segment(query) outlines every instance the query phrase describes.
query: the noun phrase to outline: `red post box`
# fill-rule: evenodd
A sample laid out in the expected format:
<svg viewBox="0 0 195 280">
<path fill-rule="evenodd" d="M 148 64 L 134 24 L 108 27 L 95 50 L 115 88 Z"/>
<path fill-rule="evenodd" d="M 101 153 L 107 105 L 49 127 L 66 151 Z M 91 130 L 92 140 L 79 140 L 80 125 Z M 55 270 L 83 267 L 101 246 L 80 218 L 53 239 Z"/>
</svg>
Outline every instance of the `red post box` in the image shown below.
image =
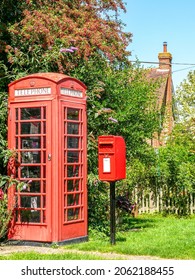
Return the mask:
<svg viewBox="0 0 195 280">
<path fill-rule="evenodd" d="M 99 179 L 103 181 L 110 181 L 110 182 L 119 180 L 127 178 L 126 177 L 126 152 L 125 143 L 124 139 L 120 136 L 116 136 L 110 135 L 108 136 L 99 136 L 98 141 L 98 155 L 99 175 Z"/>
<path fill-rule="evenodd" d="M 8 149 L 15 149 L 18 153 L 18 160 L 20 164 L 17 168 L 16 173 L 16 178 L 24 183 L 23 189 L 10 190 L 8 194 L 9 201 L 13 201 L 13 194 L 15 199 L 14 218 L 8 236 L 9 240 L 17 240 L 39 242 L 67 242 L 79 240 L 87 240 L 87 143 L 86 136 L 87 132 L 86 109 L 86 86 L 80 81 L 72 77 L 57 73 L 38 73 L 24 77 L 9 84 L 9 96 L 8 105 L 9 109 L 8 122 Z"/>
</svg>

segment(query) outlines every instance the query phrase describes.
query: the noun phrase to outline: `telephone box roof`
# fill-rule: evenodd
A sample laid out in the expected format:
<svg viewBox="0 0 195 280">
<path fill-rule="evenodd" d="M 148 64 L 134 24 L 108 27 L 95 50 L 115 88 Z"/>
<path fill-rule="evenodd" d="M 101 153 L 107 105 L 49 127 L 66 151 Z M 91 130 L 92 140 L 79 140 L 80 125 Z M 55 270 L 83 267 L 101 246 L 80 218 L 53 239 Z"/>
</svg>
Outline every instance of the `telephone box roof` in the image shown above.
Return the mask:
<svg viewBox="0 0 195 280">
<path fill-rule="evenodd" d="M 31 78 L 37 78 L 46 79 L 54 82 L 57 83 L 61 82 L 63 80 L 69 79 L 74 80 L 80 84 L 81 85 L 86 89 L 86 85 L 79 80 L 75 78 L 64 74 L 52 72 L 48 72 L 44 73 L 44 72 L 42 73 L 36 73 L 28 75 L 12 82 L 8 85 L 10 86 L 19 81 L 25 80 Z"/>
</svg>

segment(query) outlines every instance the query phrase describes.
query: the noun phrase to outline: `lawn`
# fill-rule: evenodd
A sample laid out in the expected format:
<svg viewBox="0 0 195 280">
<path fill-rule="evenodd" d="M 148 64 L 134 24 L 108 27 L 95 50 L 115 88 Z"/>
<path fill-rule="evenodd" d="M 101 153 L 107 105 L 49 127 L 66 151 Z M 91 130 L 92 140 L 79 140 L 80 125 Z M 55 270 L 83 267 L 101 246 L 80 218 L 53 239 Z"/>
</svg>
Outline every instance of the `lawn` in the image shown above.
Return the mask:
<svg viewBox="0 0 195 280">
<path fill-rule="evenodd" d="M 141 215 L 135 219 L 131 218 L 129 221 L 129 230 L 121 232 L 117 232 L 116 237 L 116 245 L 110 245 L 109 238 L 96 237 L 97 235 L 92 235 L 90 242 L 67 246 L 70 248 L 76 248 L 80 250 L 90 251 L 113 252 L 121 254 L 138 255 L 145 255 L 156 256 L 168 259 L 195 259 L 195 215 L 187 218 L 180 218 L 172 216 L 165 217 L 158 215 Z"/>
<path fill-rule="evenodd" d="M 40 253 L 31 252 L 25 253 L 16 253 L 11 256 L 6 257 L 0 255 L 0 259 L 76 259 L 104 259 L 99 256 L 94 255 L 90 255 L 90 252 L 101 252 L 108 253 L 110 252 L 127 255 L 145 255 L 164 258 L 167 259 L 188 259 L 195 260 L 195 215 L 187 218 L 180 218 L 172 216 L 163 217 L 162 215 L 141 215 L 137 218 L 131 218 L 126 221 L 125 230 L 116 233 L 116 245 L 111 245 L 108 237 L 99 232 L 91 231 L 89 233 L 89 242 L 74 244 L 63 246 L 65 250 L 75 249 L 83 252 L 83 254 L 67 253 L 68 252 L 52 255 L 40 255 Z"/>
</svg>

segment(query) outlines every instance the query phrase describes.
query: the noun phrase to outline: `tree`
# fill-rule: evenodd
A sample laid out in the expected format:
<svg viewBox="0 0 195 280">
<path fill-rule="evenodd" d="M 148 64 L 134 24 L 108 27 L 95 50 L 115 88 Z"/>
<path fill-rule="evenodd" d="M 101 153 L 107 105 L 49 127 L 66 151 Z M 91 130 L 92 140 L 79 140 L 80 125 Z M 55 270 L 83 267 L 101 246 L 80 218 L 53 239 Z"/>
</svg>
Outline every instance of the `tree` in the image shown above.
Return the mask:
<svg viewBox="0 0 195 280">
<path fill-rule="evenodd" d="M 158 170 L 158 176 L 156 176 L 158 183 L 158 187 L 163 193 L 164 205 L 166 209 L 167 201 L 171 201 L 172 207 L 171 212 L 174 208 L 178 213 L 182 215 L 190 214 L 190 203 L 195 193 L 195 174 L 194 170 L 195 160 L 195 109 L 195 95 L 194 91 L 195 83 L 195 72 L 189 72 L 187 79 L 184 80 L 177 89 L 174 101 L 175 125 L 172 133 L 169 138 L 165 147 L 161 147 L 158 152 L 157 164 Z"/>
<path fill-rule="evenodd" d="M 88 62 L 82 70 L 78 69 L 75 69 L 74 75 L 86 83 L 88 88 L 87 92 L 88 96 L 87 102 L 88 122 L 88 131 L 89 161 L 88 170 L 93 171 L 97 173 L 97 139 L 99 135 L 110 134 L 123 136 L 125 140 L 127 149 L 127 159 L 130 160 L 135 157 L 149 162 L 148 151 L 151 147 L 148 145 L 146 140 L 151 138 L 151 137 L 158 127 L 158 120 L 157 99 L 156 90 L 158 86 L 158 82 L 151 81 L 143 74 L 143 70 L 138 67 L 137 68 L 127 66 L 120 69 L 114 68 L 107 65 L 106 61 L 96 59 L 94 64 L 93 59 L 89 59 Z"/>
<path fill-rule="evenodd" d="M 45 1 L 39 0 L 34 1 L 30 0 L 26 0 L 22 7 L 22 13 L 15 23 L 8 24 L 7 31 L 9 35 L 4 41 L 5 49 L 9 63 L 8 68 L 14 76 L 41 71 L 53 71 L 70 73 L 71 68 L 78 67 L 82 60 L 86 60 L 94 55 L 106 58 L 109 62 L 118 61 L 127 61 L 127 57 L 130 53 L 125 49 L 131 40 L 131 34 L 123 31 L 123 25 L 116 17 L 120 10 L 125 11 L 125 7 L 122 0 L 88 0 L 84 1 L 78 0 L 73 1 L 61 0 L 56 1 L 46 0 Z M 15 4 L 13 0 L 13 9 Z"/>
<path fill-rule="evenodd" d="M 86 80 L 88 87 L 88 110 L 88 174 L 89 218 L 90 224 L 104 231 L 108 222 L 109 188 L 108 184 L 99 182 L 97 172 L 98 160 L 97 147 L 97 140 L 99 135 L 120 135 L 124 137 L 126 143 L 127 159 L 127 179 L 117 184 L 117 195 L 120 194 L 130 193 L 137 184 L 146 187 L 146 181 L 148 181 L 150 170 L 154 164 L 155 160 L 154 150 L 151 146 L 147 144 L 147 139 L 151 137 L 158 126 L 157 96 L 155 94 L 158 83 L 147 79 L 143 74 L 142 69 L 125 67 L 118 69 L 112 67 L 108 67 L 102 60 L 95 63 L 89 59 L 88 66 L 84 68 L 82 72 L 78 72 L 76 76 Z"/>
<path fill-rule="evenodd" d="M 86 78 L 90 75 L 92 78 L 90 82 L 97 80 L 88 67 L 91 63 L 106 67 L 106 64 L 127 61 L 127 54 L 126 47 L 131 39 L 131 34 L 122 31 L 123 24 L 115 17 L 120 10 L 125 11 L 125 7 L 122 0 L 91 0 L 81 1 L 77 0 L 73 1 L 61 0 L 55 1 L 47 0 L 43 1 L 39 0 L 14 1 L 3 0 L 0 9 L 0 80 L 1 103 L 0 114 L 1 118 L 0 133 L 0 137 L 1 145 L 0 152 L 6 148 L 6 144 L 7 102 L 6 98 L 7 86 L 9 82 L 29 73 L 40 72 L 62 72 L 79 77 L 90 87 Z M 85 77 L 82 76 L 82 72 L 85 72 Z M 3 168 L 1 165 L 0 168 L 3 172 Z"/>
<path fill-rule="evenodd" d="M 195 193 L 195 171 L 194 167 L 195 163 L 195 152 L 194 150 L 195 146 L 194 141 L 190 134 L 186 131 L 185 131 L 183 126 L 180 124 L 175 126 L 171 139 L 167 143 L 166 147 L 161 147 L 159 151 L 158 166 L 159 171 L 158 186 L 163 192 L 164 205 L 166 210 L 166 202 L 170 201 L 172 205 L 171 211 L 175 208 L 178 214 L 183 215 L 190 214 L 190 203 Z"/>
<path fill-rule="evenodd" d="M 195 134 L 195 71 L 190 71 L 188 74 L 187 79 L 184 80 L 177 89 L 176 92 L 177 116 L 178 114 L 177 122 L 182 123 L 186 129 L 193 134 Z"/>
</svg>

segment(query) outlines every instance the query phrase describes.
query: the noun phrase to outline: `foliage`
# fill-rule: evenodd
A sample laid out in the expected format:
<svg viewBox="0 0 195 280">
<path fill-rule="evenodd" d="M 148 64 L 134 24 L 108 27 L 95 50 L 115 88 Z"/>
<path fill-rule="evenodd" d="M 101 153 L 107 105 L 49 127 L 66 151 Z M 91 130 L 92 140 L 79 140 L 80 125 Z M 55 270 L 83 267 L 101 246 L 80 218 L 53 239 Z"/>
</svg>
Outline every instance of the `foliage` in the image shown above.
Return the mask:
<svg viewBox="0 0 195 280">
<path fill-rule="evenodd" d="M 88 204 L 88 216 L 89 222 L 92 228 L 97 228 L 95 229 L 106 234 L 110 233 L 109 232 L 109 185 L 108 183 L 104 183 L 98 180 L 98 176 L 92 173 L 88 175 L 88 187 L 89 191 L 88 196 L 89 203 Z"/>
<path fill-rule="evenodd" d="M 195 94 L 194 90 L 195 84 L 195 71 L 190 71 L 188 74 L 187 79 L 184 80 L 177 89 L 176 92 L 175 101 L 177 105 L 176 109 L 176 115 L 178 116 L 177 121 L 179 123 L 183 124 L 183 127 L 188 130 L 187 134 L 191 133 L 194 137 L 195 133 Z"/>
<path fill-rule="evenodd" d="M 12 216 L 12 210 L 10 209 L 8 209 L 8 201 L 7 190 L 8 186 L 10 183 L 10 178 L 6 176 L 0 176 L 0 218 L 1 216 L 0 223 L 0 240 L 4 240 L 2 239 L 5 238 L 8 229 L 8 225 L 10 220 Z"/>
<path fill-rule="evenodd" d="M 175 126 L 171 136 L 167 143 L 166 147 L 161 147 L 158 152 L 157 157 L 157 168 L 159 173 L 157 178 L 158 188 L 162 190 L 164 194 L 165 207 L 167 200 L 171 201 L 173 206 L 180 215 L 185 215 L 190 213 L 189 205 L 193 195 L 195 194 L 195 173 L 194 169 L 195 161 L 195 145 L 194 136 L 195 128 L 194 124 L 195 116 L 194 106 L 195 102 L 194 97 L 195 73 L 189 72 L 187 79 L 177 88 L 174 99 L 176 105 L 175 108 Z"/>
<path fill-rule="evenodd" d="M 128 193 L 130 199 L 130 195 L 132 190 L 139 182 L 142 186 L 146 184 L 145 180 L 148 176 L 148 173 L 154 162 L 155 158 L 153 148 L 147 144 L 146 139 L 149 139 L 158 126 L 158 113 L 155 108 L 156 102 L 156 98 L 155 91 L 158 84 L 147 80 L 143 75 L 143 73 L 139 67 L 133 69 L 124 66 L 119 69 L 114 69 L 104 64 L 100 60 L 100 68 L 96 61 L 95 65 L 89 59 L 88 64 L 90 66 L 84 68 L 82 74 L 87 81 L 88 89 L 88 100 L 87 104 L 88 120 L 88 174 L 89 179 L 88 183 L 89 191 L 89 218 L 90 224 L 101 223 L 103 232 L 108 221 L 109 213 L 109 186 L 105 183 L 99 182 L 97 178 L 97 168 L 98 164 L 97 141 L 99 135 L 120 135 L 124 137 L 126 143 L 127 161 L 127 179 L 117 183 L 117 195 L 123 195 Z M 141 164 L 145 168 L 145 172 L 142 176 L 142 170 L 138 169 Z M 93 209 L 96 201 L 96 209 Z M 89 72 L 88 68 L 94 71 Z M 137 175 L 134 174 L 136 169 Z M 137 168 L 136 164 L 140 165 Z"/>
<path fill-rule="evenodd" d="M 88 144 L 90 149 L 89 152 L 93 151 L 93 155 L 97 154 L 97 139 L 99 135 L 110 134 L 123 136 L 126 142 L 127 158 L 129 160 L 135 157 L 144 159 L 146 161 L 150 161 L 150 157 L 148 158 L 151 149 L 146 140 L 151 138 L 153 133 L 158 128 L 158 112 L 156 106 L 157 98 L 155 93 L 158 83 L 151 81 L 144 77 L 142 69 L 125 66 L 123 66 L 119 69 L 109 67 L 102 61 L 94 63 L 89 60 L 82 73 L 77 72 L 78 76 L 82 81 L 84 78 L 88 88 L 87 110 L 88 114 L 88 133 L 89 131 Z M 97 166 L 97 161 L 95 161 L 96 156 L 89 156 L 89 170 L 93 170 L 93 166 Z M 89 69 L 93 70 L 90 73 Z"/>
<path fill-rule="evenodd" d="M 0 128 L 0 159 L 2 154 L 7 147 L 7 94 L 2 92 L 3 93 L 0 93 Z M 0 174 L 1 174 L 5 172 L 4 164 L 3 166 L 3 162 L 1 159 L 0 164 Z"/>
<path fill-rule="evenodd" d="M 10 220 L 12 219 L 13 209 L 15 206 L 15 198 L 12 202 L 8 208 L 8 202 L 10 202 L 10 200 L 8 200 L 8 188 L 13 187 L 18 189 L 22 189 L 25 185 L 25 188 L 28 184 L 28 182 L 21 182 L 9 176 L 1 175 L 0 176 L 0 222 L 0 241 L 5 239 L 7 233 Z"/>
<path fill-rule="evenodd" d="M 21 182 L 16 179 L 15 179 L 13 175 L 8 176 L 4 175 L 0 175 L 0 218 L 1 216 L 0 223 L 0 240 L 4 239 L 8 230 L 8 226 L 10 221 L 12 217 L 12 213 L 13 209 L 15 206 L 15 199 L 14 197 L 13 201 L 8 200 L 8 190 L 11 186 L 12 187 L 19 189 L 23 188 L 23 187 L 28 185 L 28 182 Z M 17 161 L 17 153 L 15 150 L 11 150 L 5 149 L 0 155 L 0 156 L 5 167 L 6 167 L 8 162 L 11 157 L 16 159 Z M 9 203 L 9 208 L 8 205 L 8 201 Z"/>
<path fill-rule="evenodd" d="M 66 72 L 67 74 L 85 60 L 95 55 L 108 59 L 110 62 L 127 60 L 129 53 L 126 48 L 131 40 L 131 34 L 123 32 L 123 25 L 116 17 L 120 10 L 125 11 L 125 7 L 122 0 L 108 1 L 103 0 L 99 1 L 90 0 L 82 1 L 78 0 L 73 2 L 64 0 L 53 1 L 47 0 L 46 1 L 38 0 L 34 1 L 26 0 L 23 5 L 19 5 L 20 17 L 16 17 L 14 22 L 8 23 L 7 32 L 10 35 L 1 41 L 9 63 L 9 74 L 18 77 L 23 76 L 28 73 L 53 71 L 54 72 Z M 13 9 L 15 4 L 11 3 Z"/>
<path fill-rule="evenodd" d="M 158 182 L 158 186 L 164 193 L 164 200 L 166 206 L 166 200 L 171 200 L 172 204 L 180 215 L 190 214 L 190 209 L 188 208 L 190 204 L 190 195 L 195 194 L 195 172 L 194 167 L 195 163 L 194 142 L 191 133 L 187 133 L 180 124 L 175 126 L 172 137 L 168 142 L 166 146 L 159 149 L 157 165 L 159 173 Z"/>
</svg>

